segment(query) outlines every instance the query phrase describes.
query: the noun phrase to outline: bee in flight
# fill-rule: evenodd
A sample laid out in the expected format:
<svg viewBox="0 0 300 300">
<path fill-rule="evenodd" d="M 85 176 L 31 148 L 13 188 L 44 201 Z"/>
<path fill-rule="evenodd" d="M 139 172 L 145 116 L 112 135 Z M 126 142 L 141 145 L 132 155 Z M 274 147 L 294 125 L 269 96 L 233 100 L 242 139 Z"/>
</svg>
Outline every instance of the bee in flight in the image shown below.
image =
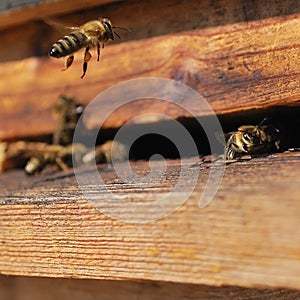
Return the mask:
<svg viewBox="0 0 300 300">
<path fill-rule="evenodd" d="M 96 47 L 97 49 L 97 61 L 101 60 L 100 59 L 100 47 L 104 48 L 104 44 L 109 40 L 114 40 L 114 34 L 119 38 L 120 38 L 119 34 L 113 30 L 118 28 L 124 30 L 129 31 L 128 29 L 118 26 L 112 26 L 111 21 L 107 18 L 101 18 L 99 19 L 90 21 L 86 23 L 79 27 L 71 27 L 74 31 L 66 35 L 53 44 L 50 50 L 49 55 L 52 57 L 59 58 L 67 56 L 66 65 L 64 70 L 68 69 L 72 65 L 74 58 L 74 53 L 82 48 L 85 48 L 84 57 L 82 79 L 85 75 L 87 70 L 87 66 L 92 56 L 89 50 Z"/>
<path fill-rule="evenodd" d="M 279 150 L 280 146 L 279 130 L 274 127 L 270 125 L 262 125 L 266 118 L 257 126 L 251 125 L 246 125 L 240 126 L 236 132 L 232 132 L 226 144 L 225 155 L 228 160 L 239 158 L 244 154 L 248 154 L 252 156 L 256 154 L 269 153 Z"/>
</svg>

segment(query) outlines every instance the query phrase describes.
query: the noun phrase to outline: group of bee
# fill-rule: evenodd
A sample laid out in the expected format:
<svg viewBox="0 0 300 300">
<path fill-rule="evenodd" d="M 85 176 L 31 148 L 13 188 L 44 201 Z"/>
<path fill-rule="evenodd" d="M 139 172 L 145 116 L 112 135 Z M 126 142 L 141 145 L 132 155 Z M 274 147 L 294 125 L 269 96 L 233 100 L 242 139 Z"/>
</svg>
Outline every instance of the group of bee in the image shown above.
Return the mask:
<svg viewBox="0 0 300 300">
<path fill-rule="evenodd" d="M 75 103 L 72 97 L 62 95 L 55 106 L 53 114 L 56 126 L 53 136 L 52 144 L 37 142 L 26 142 L 22 141 L 9 144 L 10 143 L 0 143 L 0 172 L 7 168 L 15 167 L 17 163 L 26 160 L 25 171 L 28 175 L 38 174 L 49 165 L 60 170 L 66 170 L 75 165 L 85 164 L 94 161 L 97 163 L 105 163 L 109 164 L 113 161 L 122 161 L 128 158 L 128 147 L 120 142 L 109 140 L 103 144 L 96 146 L 91 149 L 81 143 L 73 144 L 73 136 L 78 121 L 83 111 L 83 107 Z M 100 50 L 108 40 L 114 40 L 114 35 L 120 38 L 119 34 L 114 30 L 119 29 L 129 31 L 128 29 L 118 26 L 113 26 L 110 20 L 106 18 L 102 18 L 85 23 L 79 27 L 71 27 L 72 31 L 53 44 L 49 53 L 51 57 L 59 58 L 67 56 L 66 65 L 64 70 L 68 69 L 72 64 L 74 59 L 74 53 L 85 47 L 82 78 L 86 75 L 87 65 L 91 58 L 90 48 L 97 48 L 97 59 L 99 62 L 100 56 Z M 268 154 L 276 152 L 280 150 L 280 133 L 278 129 L 270 125 L 264 125 L 265 119 L 258 125 L 245 125 L 238 127 L 237 131 L 226 134 L 225 159 L 229 161 L 234 161 L 239 159 L 246 155 L 253 157 L 263 154 Z"/>
<path fill-rule="evenodd" d="M 104 163 L 109 164 L 115 161 L 121 161 L 127 159 L 128 153 L 128 149 L 126 145 L 115 140 L 108 140 L 104 143 L 93 147 L 88 147 L 82 143 L 73 143 L 73 137 L 77 123 L 83 111 L 83 107 L 75 103 L 72 97 L 61 95 L 53 110 L 53 117 L 55 121 L 55 129 L 52 138 L 52 143 L 25 141 L 20 141 L 8 143 L 3 143 L 7 146 L 4 151 L 5 155 L 5 159 L 1 162 L 2 171 L 6 169 L 19 167 L 25 165 L 25 169 L 26 174 L 31 175 L 38 174 L 48 167 L 50 167 L 54 170 L 67 170 L 72 167 L 90 163 L 94 161 L 98 164 Z M 89 134 L 87 131 L 82 134 Z"/>
<path fill-rule="evenodd" d="M 83 110 L 82 106 L 75 103 L 71 97 L 62 95 L 55 107 L 53 116 L 56 123 L 56 128 L 53 135 L 53 144 L 44 145 L 43 143 L 36 143 L 26 144 L 28 159 L 25 168 L 25 172 L 30 175 L 41 172 L 46 166 L 51 165 L 61 170 L 65 170 L 71 167 L 75 164 L 87 163 L 94 159 L 98 163 L 104 162 L 111 163 L 112 159 L 120 160 L 124 160 L 128 152 L 126 146 L 117 142 L 108 141 L 92 150 L 87 149 L 83 144 L 72 144 L 73 135 L 76 125 Z M 71 27 L 72 31 L 53 44 L 48 55 L 55 58 L 67 57 L 64 71 L 72 65 L 74 58 L 74 53 L 85 47 L 83 63 L 83 71 L 81 78 L 85 76 L 88 64 L 92 56 L 90 52 L 91 48 L 97 48 L 97 61 L 100 61 L 100 50 L 108 40 L 114 40 L 114 35 L 120 38 L 115 29 L 129 30 L 119 26 L 113 26 L 110 20 L 106 18 L 102 18 L 85 23 L 79 27 Z M 263 125 L 265 119 L 258 125 L 244 125 L 239 127 L 238 130 L 229 134 L 227 140 L 225 150 L 225 160 L 233 160 L 241 158 L 245 154 L 252 157 L 264 153 L 270 153 L 278 151 L 280 147 L 280 141 L 279 130 L 272 126 L 268 125 Z M 72 153 L 76 153 L 76 160 L 72 159 Z"/>
<path fill-rule="evenodd" d="M 83 110 L 82 106 L 76 104 L 72 98 L 62 94 L 54 109 L 53 117 L 56 123 L 56 127 L 53 136 L 53 143 L 51 144 L 32 142 L 24 142 L 22 141 L 11 144 L 8 152 L 17 160 L 28 159 L 25 168 L 25 172 L 29 175 L 37 174 L 50 165 L 62 170 L 66 170 L 76 164 L 88 163 L 94 159 L 98 163 L 110 163 L 114 160 L 124 160 L 127 155 L 127 149 L 125 145 L 114 141 L 108 141 L 94 149 L 88 149 L 84 144 L 72 144 L 73 135 L 77 123 Z M 118 29 L 129 31 L 128 29 L 118 26 L 113 26 L 111 22 L 108 18 L 100 18 L 88 22 L 79 27 L 70 27 L 71 32 L 66 35 L 53 44 L 49 52 L 49 56 L 56 58 L 67 57 L 64 70 L 68 69 L 72 64 L 74 59 L 74 53 L 80 49 L 85 48 L 83 65 L 83 71 L 81 78 L 85 76 L 88 64 L 92 56 L 90 52 L 91 48 L 97 48 L 97 61 L 100 61 L 100 50 L 108 40 L 114 40 L 114 36 L 121 37 L 115 30 Z"/>
<path fill-rule="evenodd" d="M 90 163 L 94 161 L 97 165 L 102 163 L 109 164 L 116 161 L 123 161 L 129 158 L 129 147 L 123 143 L 117 141 L 108 140 L 104 143 L 91 148 L 81 143 L 73 143 L 74 132 L 81 115 L 83 111 L 83 107 L 75 102 L 72 97 L 65 95 L 61 95 L 53 110 L 53 118 L 55 121 L 55 129 L 52 138 L 52 144 L 41 142 L 29 142 L 21 141 L 10 144 L 10 148 L 6 153 L 7 159 L 6 164 L 12 160 L 14 163 L 13 167 L 21 166 L 25 160 L 25 169 L 26 174 L 31 175 L 38 174 L 48 167 L 53 169 L 65 171 L 72 167 Z M 239 127 L 237 131 L 229 133 L 225 136 L 227 140 L 225 148 L 225 159 L 229 161 L 235 161 L 246 155 L 253 157 L 263 154 L 269 154 L 280 150 L 280 135 L 279 130 L 270 125 L 263 125 L 265 119 L 258 125 L 244 125 Z M 88 132 L 83 133 L 88 135 Z"/>
</svg>

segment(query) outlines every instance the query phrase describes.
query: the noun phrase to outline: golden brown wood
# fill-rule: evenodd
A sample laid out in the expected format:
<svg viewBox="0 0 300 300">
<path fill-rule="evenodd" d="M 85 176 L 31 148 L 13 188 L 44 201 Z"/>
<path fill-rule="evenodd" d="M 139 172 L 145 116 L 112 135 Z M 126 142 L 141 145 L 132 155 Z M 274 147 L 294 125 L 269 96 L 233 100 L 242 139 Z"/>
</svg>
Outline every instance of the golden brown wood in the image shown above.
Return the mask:
<svg viewBox="0 0 300 300">
<path fill-rule="evenodd" d="M 86 104 L 102 91 L 128 79 L 155 76 L 179 80 L 198 91 L 218 114 L 232 113 L 247 110 L 286 105 L 299 105 L 300 91 L 298 81 L 299 45 L 295 42 L 300 31 L 300 19 L 295 16 L 225 26 L 169 35 L 162 37 L 107 46 L 102 50 L 102 62 L 91 61 L 85 80 L 80 79 L 82 63 L 79 55 L 71 68 L 65 72 L 60 71 L 63 65 L 63 60 L 31 58 L 22 61 L 2 63 L 0 73 L 0 84 L 2 108 L 0 113 L 1 125 L 0 139 L 4 139 L 26 135 L 38 135 L 51 132 L 54 128 L 50 113 L 59 94 L 67 90 L 81 102 Z M 184 116 L 176 107 L 147 100 L 124 108 L 118 111 L 105 123 L 105 127 L 114 127 L 122 125 L 138 112 L 170 112 L 173 118 Z M 189 99 L 183 99 L 180 104 L 193 111 L 198 117 L 209 113 Z M 103 103 L 102 107 L 104 111 L 110 109 L 110 103 Z M 116 101 L 120 101 L 123 95 L 116 95 Z M 20 119 L 28 126 L 20 126 Z"/>
<path fill-rule="evenodd" d="M 12 278 L 0 277 L 0 297 L 40 299 L 52 294 L 59 299 L 78 291 L 93 299 L 97 293 L 107 298 L 128 299 L 139 294 L 142 299 L 155 298 L 157 292 L 159 298 L 214 299 L 299 299 L 298 291 L 262 289 L 257 287 L 300 289 L 299 174 L 300 158 L 298 154 L 287 153 L 228 165 L 223 182 L 214 200 L 204 210 L 198 207 L 199 196 L 207 179 L 210 163 L 190 166 L 187 182 L 199 167 L 201 172 L 196 189 L 187 202 L 168 217 L 148 224 L 127 224 L 102 214 L 83 196 L 71 171 L 53 174 L 46 170 L 43 175 L 31 178 L 26 177 L 20 169 L 0 176 L 0 274 L 7 274 L 72 278 L 122 279 L 124 281 L 88 281 Z M 271 1 L 208 0 L 199 2 L 170 0 L 162 1 L 76 1 L 58 0 L 0 14 L 0 62 L 0 140 L 14 139 L 26 136 L 50 135 L 54 128 L 51 111 L 59 95 L 66 92 L 75 96 L 79 102 L 87 104 L 103 90 L 128 79 L 154 76 L 179 80 L 202 94 L 216 112 L 223 116 L 267 108 L 286 106 L 299 106 L 299 8 L 293 0 Z M 101 53 L 101 63 L 96 63 L 94 54 L 85 79 L 80 81 L 83 53 L 76 54 L 74 66 L 66 72 L 60 72 L 64 61 L 45 58 L 50 46 L 61 34 L 55 31 L 39 20 L 53 16 L 56 20 L 76 25 L 101 16 L 108 16 L 115 24 L 130 28 L 130 33 L 122 32 L 122 39 L 106 46 Z M 132 201 L 150 201 L 160 196 L 176 182 L 180 168 L 178 161 L 168 161 L 167 177 L 146 189 L 130 184 L 124 185 L 111 169 L 101 166 L 101 171 L 109 188 Z M 132 117 L 145 113 L 168 113 L 172 118 L 189 117 L 187 113 L 176 106 L 149 99 L 145 99 L 118 110 L 105 123 L 106 128 L 121 126 Z M 197 117 L 210 114 L 187 97 L 179 103 L 192 111 Z M 148 217 L 148 211 L 139 213 L 121 205 L 119 209 L 130 217 Z M 147 162 L 131 163 L 138 174 L 145 174 L 150 170 Z M 104 102 L 99 108 L 105 112 L 110 110 L 110 102 Z M 139 122 L 156 122 L 159 118 L 147 117 Z M 102 193 L 107 204 L 111 203 L 110 194 Z M 98 126 L 98 120 L 90 119 L 88 126 Z M 151 166 L 160 170 L 164 167 L 159 161 Z M 205 285 L 231 285 L 231 287 L 214 288 Z M 114 101 L 121 103 L 122 94 L 118 93 Z M 97 192 L 100 186 L 92 185 L 91 190 Z M 133 282 L 140 279 L 155 282 Z M 255 287 L 251 289 L 239 288 L 234 286 Z M 162 206 L 154 206 L 158 211 Z"/>
<path fill-rule="evenodd" d="M 0 15 L 0 29 L 1 29 L 27 22 L 29 21 L 43 19 L 52 16 L 59 15 L 82 9 L 86 9 L 88 8 L 106 4 L 117 1 L 115 0 L 88 0 L 84 1 L 78 0 L 73 0 L 71 4 L 68 0 L 59 0 L 53 1 L 43 1 L 42 3 L 38 3 L 34 4 L 32 0 L 30 5 L 22 6 L 2 12 Z"/>
<path fill-rule="evenodd" d="M 201 285 L 183 284 L 163 282 L 148 282 L 93 280 L 52 279 L 48 278 L 18 277 L 8 277 L 0 276 L 0 300 L 14 299 L 15 300 L 29 300 L 49 299 L 66 300 L 70 299 L 79 300 L 86 299 L 95 300 L 100 298 L 103 300 L 125 300 L 137 298 L 141 300 L 154 300 L 158 299 L 171 300 L 183 299 L 190 300 L 197 300 L 201 299 L 212 300 L 224 300 L 228 299 L 237 300 L 245 300 L 249 299 L 258 300 L 295 300 L 300 298 L 300 291 L 287 290 L 283 289 L 251 289 L 236 287 L 214 287 Z"/>
<path fill-rule="evenodd" d="M 132 29 L 130 34 L 122 33 L 122 42 L 130 40 L 135 40 L 181 32 L 240 23 L 282 17 L 290 16 L 299 13 L 299 6 L 295 4 L 295 0 L 286 0 L 278 1 L 266 0 L 262 2 L 258 0 L 249 1 L 231 0 L 221 0 L 216 3 L 214 0 L 207 0 L 195 2 L 194 0 L 168 0 L 162 1 L 156 0 L 146 1 L 132 0 L 130 1 L 121 1 L 98 6 L 88 9 L 92 1 L 79 2 L 74 0 L 75 5 L 67 5 L 62 7 L 62 11 L 50 18 L 50 19 L 61 22 L 61 25 L 74 26 L 78 26 L 90 20 L 98 18 L 100 16 L 106 16 L 110 18 L 114 24 L 120 25 Z M 64 33 L 63 27 L 51 29 L 43 20 L 46 18 L 43 13 L 34 14 L 36 21 L 28 22 L 5 29 L 0 32 L 0 38 L 2 46 L 0 50 L 0 61 L 13 60 L 33 56 L 46 56 L 52 43 Z M 75 11 L 71 13 L 61 15 L 62 12 L 71 9 L 75 10 L 77 4 L 82 5 L 86 5 L 84 10 Z M 49 13 L 58 4 L 67 1 L 61 0 L 50 5 L 46 3 L 49 7 Z M 20 13 L 25 20 L 27 16 L 26 10 L 21 10 Z M 10 22 L 18 21 L 18 18 L 10 18 Z M 94 5 L 102 1 L 93 1 Z M 115 43 L 120 42 L 115 39 Z"/>
<path fill-rule="evenodd" d="M 58 277 L 69 278 L 84 278 L 171 281 L 177 282 L 215 285 L 233 285 L 249 287 L 281 287 L 299 289 L 300 264 L 299 199 L 300 173 L 300 156 L 296 153 L 286 153 L 228 165 L 221 185 L 213 201 L 203 209 L 198 208 L 199 197 L 207 179 L 211 164 L 191 165 L 189 173 L 185 179 L 189 182 L 195 172 L 200 168 L 200 175 L 195 191 L 185 204 L 163 219 L 144 224 L 129 224 L 109 217 L 96 210 L 90 202 L 84 198 L 77 185 L 72 173 L 60 173 L 31 178 L 25 177 L 22 172 L 8 172 L 1 176 L 0 187 L 1 200 L 0 211 L 0 265 L 2 274 Z M 143 188 L 130 184 L 124 185 L 116 176 L 113 169 L 101 166 L 100 171 L 108 187 L 130 201 L 149 201 L 157 199 L 177 182 L 180 166 L 178 161 L 168 161 L 167 179 L 157 182 L 155 177 L 152 188 Z M 145 210 L 139 215 L 118 202 L 119 211 L 129 216 L 145 218 L 150 213 Z M 137 174 L 145 174 L 150 169 L 147 162 L 132 163 Z M 109 205 L 112 196 L 104 192 L 103 197 Z M 163 166 L 159 160 L 151 166 L 160 170 Z M 98 185 L 90 186 L 91 191 L 99 191 Z M 155 209 L 163 210 L 164 207 L 154 205 Z M 183 160 L 184 164 L 189 165 L 191 160 Z"/>
</svg>

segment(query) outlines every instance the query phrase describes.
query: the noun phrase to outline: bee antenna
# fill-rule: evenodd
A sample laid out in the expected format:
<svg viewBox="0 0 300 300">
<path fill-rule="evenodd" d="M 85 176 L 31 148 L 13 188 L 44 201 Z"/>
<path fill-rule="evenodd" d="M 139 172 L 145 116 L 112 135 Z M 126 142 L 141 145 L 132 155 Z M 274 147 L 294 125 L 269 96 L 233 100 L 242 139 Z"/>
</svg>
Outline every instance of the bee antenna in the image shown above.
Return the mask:
<svg viewBox="0 0 300 300">
<path fill-rule="evenodd" d="M 118 26 L 112 26 L 113 29 L 119 29 L 129 32 L 131 31 L 127 28 L 122 27 Z"/>
<path fill-rule="evenodd" d="M 256 126 L 259 128 L 267 119 L 267 117 L 266 117 L 259 123 L 260 124 Z"/>
<path fill-rule="evenodd" d="M 120 39 L 121 39 L 120 35 L 116 32 L 114 30 L 113 33 Z"/>
<path fill-rule="evenodd" d="M 267 117 L 265 117 L 256 127 L 256 132 L 259 132 L 259 136 L 260 134 L 259 129 L 263 123 L 267 120 Z"/>
</svg>

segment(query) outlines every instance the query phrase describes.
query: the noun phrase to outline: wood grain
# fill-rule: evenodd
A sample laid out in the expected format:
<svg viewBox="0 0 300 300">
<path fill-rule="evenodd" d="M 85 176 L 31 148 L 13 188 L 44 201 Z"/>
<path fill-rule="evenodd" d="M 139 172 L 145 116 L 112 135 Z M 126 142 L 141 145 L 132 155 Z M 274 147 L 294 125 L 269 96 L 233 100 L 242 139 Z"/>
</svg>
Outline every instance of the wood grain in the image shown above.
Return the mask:
<svg viewBox="0 0 300 300">
<path fill-rule="evenodd" d="M 0 274 L 8 275 L 60 277 L 62 279 L 50 279 L 0 276 L 0 299 L 39 299 L 52 296 L 57 299 L 76 298 L 95 299 L 100 293 L 103 299 L 128 299 L 138 296 L 142 299 L 298 299 L 300 289 L 299 175 L 300 157 L 298 153 L 284 153 L 227 165 L 222 183 L 213 201 L 203 209 L 199 209 L 198 202 L 208 177 L 208 172 L 215 167 L 210 163 L 192 164 L 190 159 L 182 160 L 190 169 L 184 178 L 188 184 L 200 168 L 200 173 L 195 190 L 186 202 L 165 218 L 146 224 L 129 224 L 101 213 L 82 193 L 72 171 L 52 174 L 50 168 L 40 176 L 28 178 L 19 169 L 0 176 Z M 51 111 L 61 93 L 72 94 L 80 103 L 87 104 L 97 95 L 108 88 L 129 79 L 153 76 L 172 79 L 185 83 L 203 96 L 221 118 L 243 114 L 247 117 L 255 111 L 264 114 L 265 109 L 299 108 L 299 35 L 300 29 L 299 6 L 292 0 L 273 1 L 207 0 L 199 2 L 170 0 L 130 1 L 99 0 L 93 1 L 73 1 L 59 0 L 11 10 L 0 14 L 0 106 L 0 141 L 52 134 L 54 127 Z M 130 33 L 122 32 L 122 39 L 109 44 L 102 50 L 100 63 L 96 63 L 94 54 L 85 79 L 80 81 L 83 53 L 77 53 L 74 64 L 67 72 L 60 72 L 64 61 L 46 58 L 49 47 L 61 34 L 45 24 L 41 19 L 51 17 L 69 24 L 77 25 L 100 16 L 108 16 L 115 24 L 130 28 Z M 124 184 L 111 167 L 101 165 L 99 169 L 107 187 L 131 203 L 153 201 L 173 187 L 179 178 L 180 165 L 178 160 L 169 161 L 165 177 L 145 181 L 139 186 L 133 183 Z M 173 118 L 191 117 L 186 111 L 178 106 L 151 99 L 143 99 L 115 111 L 104 124 L 104 128 L 117 128 L 139 114 L 155 113 L 166 114 Z M 116 206 L 119 212 L 134 219 L 144 219 L 155 212 L 168 208 L 154 203 L 151 211 L 133 211 L 130 207 L 118 202 Z M 195 116 L 206 116 L 210 113 L 190 98 L 182 98 L 179 104 L 192 111 Z M 130 163 L 137 174 L 144 175 L 151 170 L 147 161 Z M 100 190 L 103 199 L 108 208 L 113 203 L 111 195 L 106 191 Z M 111 111 L 111 102 L 103 101 L 99 108 L 105 112 Z M 164 164 L 156 160 L 150 166 L 156 170 L 163 170 Z M 91 184 L 90 191 L 98 194 L 100 184 Z M 139 121 L 144 123 L 160 121 L 149 116 Z M 122 104 L 122 93 L 117 93 L 113 101 Z M 97 121 L 90 119 L 88 127 L 98 127 Z M 180 200 L 183 194 L 177 193 L 172 200 Z M 146 86 L 138 86 L 147 92 L 152 92 Z M 294 120 L 289 128 L 297 128 Z M 88 168 L 81 172 L 91 172 Z"/>
<path fill-rule="evenodd" d="M 141 280 L 170 281 L 184 283 L 204 284 L 217 286 L 230 285 L 249 287 L 280 287 L 299 289 L 300 263 L 299 216 L 300 156 L 296 153 L 285 153 L 227 165 L 223 180 L 213 201 L 203 209 L 198 207 L 199 197 L 205 185 L 212 164 L 191 165 L 190 159 L 183 160 L 183 164 L 190 166 L 186 179 L 188 184 L 196 171 L 200 168 L 200 175 L 195 190 L 186 203 L 179 207 L 170 215 L 159 220 L 143 224 L 132 224 L 113 219 L 99 212 L 82 194 L 72 173 L 60 173 L 28 178 L 22 172 L 14 171 L 1 175 L 0 188 L 1 199 L 0 212 L 0 256 L 1 274 L 59 277 L 66 278 Z M 107 188 L 128 200 L 137 202 L 153 201 L 160 197 L 176 183 L 179 175 L 180 163 L 176 161 L 169 161 L 165 177 L 151 181 L 152 187 L 142 188 L 131 183 L 123 184 L 111 167 L 99 166 Z M 118 211 L 134 218 L 146 218 L 150 212 L 145 210 L 137 216 L 137 212 L 130 210 L 129 206 L 118 202 Z M 147 162 L 131 162 L 136 174 L 147 174 L 149 167 Z M 102 191 L 101 193 L 108 206 L 111 200 L 110 194 Z M 152 164 L 153 169 L 161 170 L 163 162 L 157 161 Z M 99 193 L 99 185 L 91 185 L 89 190 Z M 167 208 L 154 203 L 152 208 L 161 210 Z"/>
<path fill-rule="evenodd" d="M 87 104 L 97 95 L 111 86 L 129 79 L 153 76 L 173 79 L 183 82 L 201 94 L 218 115 L 263 108 L 293 105 L 299 105 L 300 91 L 298 82 L 299 48 L 297 42 L 300 29 L 300 20 L 297 15 L 288 17 L 238 24 L 174 34 L 148 39 L 107 46 L 102 50 L 102 60 L 99 64 L 92 59 L 86 79 L 80 80 L 82 61 L 77 56 L 73 66 L 67 72 L 60 72 L 64 61 L 52 59 L 31 58 L 20 61 L 2 63 L 0 71 L 0 93 L 2 108 L 0 114 L 1 126 L 0 139 L 5 139 L 29 135 L 38 135 L 52 132 L 54 126 L 50 112 L 60 93 L 67 91 L 74 95 L 80 102 Z M 138 102 L 117 111 L 105 122 L 104 127 L 116 127 L 122 125 L 139 112 L 147 113 L 151 112 L 158 113 L 171 112 L 171 117 L 175 118 L 186 116 L 172 104 L 161 105 L 149 100 Z M 193 111 L 196 116 L 202 116 L 208 114 L 197 102 L 182 98 L 181 105 Z M 110 110 L 110 102 L 102 104 L 102 110 Z M 115 101 L 122 103 L 122 95 L 116 95 Z M 28 126 L 20 126 L 21 119 Z"/>
<path fill-rule="evenodd" d="M 36 300 L 40 299 L 51 300 L 49 299 L 66 300 L 70 299 L 79 300 L 86 299 L 93 300 L 99 299 L 100 294 L 102 300 L 109 300 L 113 299 L 118 300 L 136 299 L 143 300 L 155 300 L 159 299 L 172 300 L 186 299 L 187 300 L 197 300 L 201 299 L 212 300 L 225 300 L 229 299 L 236 300 L 245 300 L 249 299 L 258 300 L 297 300 L 300 296 L 300 291 L 280 289 L 252 289 L 236 287 L 214 287 L 210 286 L 161 282 L 146 282 L 99 280 L 84 280 L 20 277 L 11 276 L 9 277 L 0 276 L 0 300 L 14 299 L 15 300 Z"/>
<path fill-rule="evenodd" d="M 68 0 L 53 0 L 51 1 L 34 1 L 30 1 L 30 5 L 26 4 L 23 0 L 19 7 L 15 2 L 15 7 L 1 12 L 0 17 L 0 29 L 6 28 L 34 20 L 37 20 L 61 14 L 68 13 L 78 10 L 97 6 L 117 1 L 118 0 L 87 0 L 83 1 L 77 0 L 73 0 L 71 5 Z"/>
<path fill-rule="evenodd" d="M 9 17 L 9 21 L 15 26 L 1 29 L 0 34 L 2 45 L 0 52 L 0 61 L 15 60 L 35 56 L 46 56 L 52 44 L 65 33 L 64 26 L 79 26 L 88 21 L 104 16 L 109 17 L 115 25 L 131 28 L 131 34 L 122 33 L 122 40 L 114 40 L 114 43 L 162 36 L 170 34 L 214 27 L 244 23 L 260 20 L 266 20 L 289 17 L 299 13 L 299 7 L 294 0 L 275 1 L 269 0 L 262 2 L 258 0 L 249 1 L 231 0 L 221 0 L 217 2 L 213 0 L 206 0 L 199 2 L 191 0 L 166 0 L 162 2 L 158 0 L 144 1 L 134 0 L 113 2 L 107 1 L 73 1 L 74 5 L 64 5 L 65 0 L 62 0 L 44 4 L 47 8 L 43 11 L 38 11 L 39 6 L 35 8 L 34 20 L 28 21 L 18 25 L 18 18 Z M 51 27 L 44 22 L 49 19 L 62 26 Z M 27 9 L 18 11 L 25 21 L 28 17 Z M 0 14 L 0 21 L 7 16 Z M 44 16 L 51 13 L 55 15 L 48 17 Z M 92 3 L 99 6 L 91 7 Z M 69 10 L 73 12 L 66 13 Z"/>
</svg>

